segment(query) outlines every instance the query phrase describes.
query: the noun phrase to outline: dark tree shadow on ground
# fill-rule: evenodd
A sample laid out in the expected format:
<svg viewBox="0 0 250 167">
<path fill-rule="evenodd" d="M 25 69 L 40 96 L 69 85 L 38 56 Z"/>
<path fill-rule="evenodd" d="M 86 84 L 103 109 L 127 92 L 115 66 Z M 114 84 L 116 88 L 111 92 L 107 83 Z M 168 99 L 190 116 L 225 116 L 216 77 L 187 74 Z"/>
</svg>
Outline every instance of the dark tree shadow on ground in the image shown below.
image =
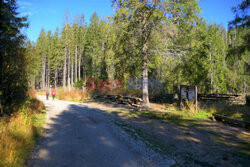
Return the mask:
<svg viewBox="0 0 250 167">
<path fill-rule="evenodd" d="M 108 129 L 106 117 L 100 113 L 104 112 L 96 108 L 97 109 L 91 109 L 86 106 L 82 106 L 71 104 L 68 109 L 59 114 L 56 118 L 52 118 L 52 122 L 48 124 L 49 128 L 45 129 L 46 136 L 41 139 L 41 145 L 39 151 L 40 157 L 35 160 L 38 166 L 71 166 L 69 167 L 77 166 L 75 167 L 84 166 L 122 166 L 136 166 L 137 158 L 136 156 L 126 155 L 127 148 L 123 145 L 119 145 L 118 141 L 112 137 L 112 133 Z"/>
</svg>

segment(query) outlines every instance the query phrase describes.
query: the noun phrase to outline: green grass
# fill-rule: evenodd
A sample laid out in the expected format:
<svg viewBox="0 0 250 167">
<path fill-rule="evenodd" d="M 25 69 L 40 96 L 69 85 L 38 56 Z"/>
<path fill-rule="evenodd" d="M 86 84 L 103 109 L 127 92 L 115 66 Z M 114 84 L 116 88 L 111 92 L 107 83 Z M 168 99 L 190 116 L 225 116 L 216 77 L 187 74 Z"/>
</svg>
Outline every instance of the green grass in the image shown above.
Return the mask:
<svg viewBox="0 0 250 167">
<path fill-rule="evenodd" d="M 212 117 L 212 113 L 208 112 L 204 110 L 199 110 L 199 111 L 195 113 L 191 113 L 187 110 L 177 110 L 179 109 L 173 110 L 172 108 L 172 110 L 168 112 L 152 111 L 145 111 L 123 110 L 117 111 L 117 113 L 121 113 L 126 115 L 137 116 L 142 116 L 151 119 L 156 119 L 166 123 L 173 123 L 184 126 L 195 126 L 200 121 L 209 120 L 210 117 Z"/>
<path fill-rule="evenodd" d="M 227 106 L 229 105 L 218 108 L 220 107 L 212 107 L 200 109 L 197 112 L 189 109 L 179 109 L 178 107 L 172 106 L 168 107 L 168 105 L 165 109 L 165 112 L 161 111 L 156 111 L 152 110 L 148 111 L 142 110 L 144 111 L 125 111 L 127 110 L 121 111 L 125 114 L 128 114 L 132 116 L 142 116 L 151 119 L 157 119 L 163 121 L 161 122 L 170 123 L 175 123 L 179 125 L 188 126 L 194 126 L 201 121 L 207 121 L 213 118 L 213 113 L 219 114 L 230 118 L 247 121 L 250 122 L 250 108 L 247 106 L 233 106 L 235 105 Z"/>
<path fill-rule="evenodd" d="M 211 112 L 225 116 L 229 117 L 230 118 L 241 120 L 245 121 L 250 122 L 250 108 L 249 106 L 239 105 L 230 105 L 222 107 L 218 108 L 214 108 L 210 110 L 212 110 Z"/>
</svg>

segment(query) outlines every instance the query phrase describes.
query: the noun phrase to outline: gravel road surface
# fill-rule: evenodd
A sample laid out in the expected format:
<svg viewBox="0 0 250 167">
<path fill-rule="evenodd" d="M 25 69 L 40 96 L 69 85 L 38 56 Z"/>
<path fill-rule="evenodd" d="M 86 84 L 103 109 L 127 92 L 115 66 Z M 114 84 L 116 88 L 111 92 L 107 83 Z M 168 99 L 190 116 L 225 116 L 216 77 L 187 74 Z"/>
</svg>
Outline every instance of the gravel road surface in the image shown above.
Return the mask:
<svg viewBox="0 0 250 167">
<path fill-rule="evenodd" d="M 126 167 L 149 166 L 170 166 L 176 163 L 172 160 L 162 156 L 145 146 L 142 141 L 136 140 L 125 132 L 118 126 L 113 123 L 108 116 L 102 113 L 100 109 L 91 107 L 85 104 L 50 99 L 46 101 L 45 96 L 38 96 L 39 99 L 44 102 L 47 110 L 47 117 L 44 137 L 41 138 L 37 147 L 33 152 L 27 166 L 42 167 L 102 167 Z"/>
</svg>

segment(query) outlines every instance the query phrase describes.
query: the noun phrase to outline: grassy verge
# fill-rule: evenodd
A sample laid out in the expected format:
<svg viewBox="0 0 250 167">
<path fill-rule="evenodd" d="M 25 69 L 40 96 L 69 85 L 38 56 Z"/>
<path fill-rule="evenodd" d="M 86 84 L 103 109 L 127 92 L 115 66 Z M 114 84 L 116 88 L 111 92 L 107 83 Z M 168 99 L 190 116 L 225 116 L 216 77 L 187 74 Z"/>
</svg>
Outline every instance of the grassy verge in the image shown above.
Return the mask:
<svg viewBox="0 0 250 167">
<path fill-rule="evenodd" d="M 91 97 L 89 93 L 85 91 L 76 90 L 66 91 L 62 89 L 57 89 L 56 92 L 55 100 L 56 99 L 68 101 L 79 102 L 84 102 L 90 99 L 91 99 Z M 45 92 L 35 92 L 39 95 L 46 95 Z M 50 98 L 52 98 L 51 93 L 49 97 Z"/>
<path fill-rule="evenodd" d="M 212 113 L 214 113 L 226 116 L 230 118 L 247 121 L 250 122 L 250 115 L 249 111 L 245 110 L 245 111 L 243 110 L 247 107 L 241 106 L 243 107 L 236 107 L 241 109 L 237 110 L 232 110 L 234 109 L 227 110 L 226 108 L 222 109 L 209 108 L 205 109 L 201 109 L 196 112 L 193 112 L 188 109 L 184 109 L 182 110 L 177 107 L 168 107 L 163 111 L 155 111 L 153 110 L 147 111 L 122 110 L 117 111 L 117 113 L 121 113 L 126 114 L 132 116 L 142 116 L 151 119 L 155 119 L 160 120 L 165 123 L 174 123 L 180 126 L 186 127 L 187 126 L 200 126 L 200 122 L 207 121 L 211 120 L 213 117 Z"/>
<path fill-rule="evenodd" d="M 223 105 L 225 106 L 216 107 L 212 107 L 208 110 L 212 113 L 220 114 L 221 115 L 234 119 L 250 122 L 250 108 L 249 106 L 241 105 Z"/>
<path fill-rule="evenodd" d="M 26 102 L 23 106 L 21 110 L 10 116 L 3 117 L 0 121 L 0 166 L 9 167 L 9 166 L 14 167 L 24 166 L 30 153 L 36 144 L 38 138 L 42 133 L 43 126 L 45 122 L 45 111 L 41 102 L 34 98 L 28 98 Z"/>
<path fill-rule="evenodd" d="M 124 115 L 128 115 L 134 117 L 140 117 L 140 116 L 151 119 L 155 119 L 160 120 L 165 123 L 173 123 L 182 126 L 195 126 L 197 123 L 199 126 L 199 122 L 202 121 L 206 121 L 210 119 L 211 119 L 213 111 L 204 110 L 200 110 L 196 112 L 191 112 L 191 111 L 187 109 L 181 110 L 177 107 L 171 106 L 173 107 L 167 107 L 165 111 L 143 110 L 144 111 L 126 110 L 122 110 L 112 111 L 115 113 Z"/>
<path fill-rule="evenodd" d="M 149 118 L 160 119 L 166 120 L 167 119 L 174 120 L 178 120 L 182 119 L 187 120 L 206 120 L 212 117 L 213 112 L 214 113 L 229 117 L 230 118 L 247 121 L 250 122 L 250 108 L 249 106 L 239 105 L 232 105 L 223 103 L 209 104 L 205 103 L 200 105 L 200 110 L 197 112 L 194 111 L 194 106 L 190 105 L 189 104 L 189 109 L 184 109 L 180 110 L 179 108 L 172 105 L 166 104 L 161 104 L 167 112 L 168 113 L 162 112 L 164 113 L 155 112 L 149 111 L 151 112 L 139 112 L 140 115 L 145 116 Z M 121 91 L 121 92 L 89 92 L 77 90 L 72 90 L 71 92 L 67 91 L 65 91 L 62 89 L 58 89 L 56 93 L 56 99 L 69 101 L 80 102 L 84 102 L 90 100 L 93 95 L 97 93 L 102 94 L 106 93 L 111 94 L 118 94 L 122 92 L 122 90 L 118 90 Z M 39 94 L 45 95 L 45 92 L 36 92 Z M 98 101 L 100 100 L 96 99 L 94 99 Z M 104 99 L 104 101 L 109 101 Z"/>
</svg>

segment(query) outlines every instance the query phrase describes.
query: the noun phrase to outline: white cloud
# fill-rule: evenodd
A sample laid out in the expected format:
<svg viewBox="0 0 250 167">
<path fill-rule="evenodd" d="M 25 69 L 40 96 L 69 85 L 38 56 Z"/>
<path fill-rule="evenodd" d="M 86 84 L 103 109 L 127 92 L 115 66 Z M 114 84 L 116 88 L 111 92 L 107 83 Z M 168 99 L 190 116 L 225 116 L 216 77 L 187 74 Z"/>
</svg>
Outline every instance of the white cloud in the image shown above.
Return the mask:
<svg viewBox="0 0 250 167">
<path fill-rule="evenodd" d="M 17 1 L 17 4 L 21 7 L 28 7 L 32 6 L 32 3 L 24 1 Z"/>
<path fill-rule="evenodd" d="M 20 0 L 20 1 L 18 0 L 17 3 L 19 8 L 18 9 L 19 15 L 24 16 L 31 16 L 37 13 L 38 13 L 39 8 L 38 8 L 33 4 L 31 2 Z"/>
<path fill-rule="evenodd" d="M 34 14 L 31 12 L 21 12 L 20 15 L 23 16 L 28 16 Z"/>
</svg>

